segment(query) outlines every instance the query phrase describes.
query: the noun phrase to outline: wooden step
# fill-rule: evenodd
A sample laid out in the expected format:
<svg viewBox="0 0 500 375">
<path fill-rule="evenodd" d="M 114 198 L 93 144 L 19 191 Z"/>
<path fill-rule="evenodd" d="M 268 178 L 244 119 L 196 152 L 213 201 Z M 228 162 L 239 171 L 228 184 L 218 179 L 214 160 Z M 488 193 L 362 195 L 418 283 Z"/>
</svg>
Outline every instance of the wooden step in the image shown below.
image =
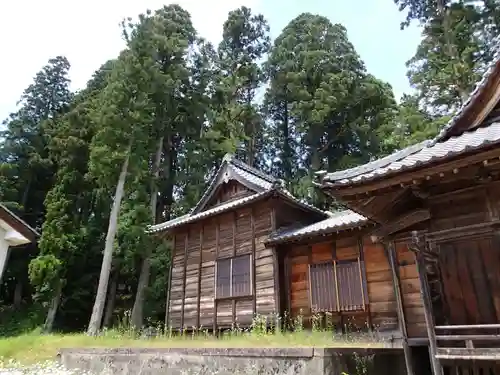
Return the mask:
<svg viewBox="0 0 500 375">
<path fill-rule="evenodd" d="M 496 361 L 500 361 L 500 350 L 497 348 L 437 348 L 436 358 L 440 360 L 473 360 Z"/>
</svg>

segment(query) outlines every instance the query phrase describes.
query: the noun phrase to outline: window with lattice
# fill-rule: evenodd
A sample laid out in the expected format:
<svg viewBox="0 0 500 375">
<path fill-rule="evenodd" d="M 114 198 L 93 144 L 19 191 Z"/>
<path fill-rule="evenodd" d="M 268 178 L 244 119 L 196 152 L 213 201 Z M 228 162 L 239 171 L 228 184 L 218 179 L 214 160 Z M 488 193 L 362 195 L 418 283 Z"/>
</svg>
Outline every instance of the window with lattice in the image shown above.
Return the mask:
<svg viewBox="0 0 500 375">
<path fill-rule="evenodd" d="M 252 294 L 251 263 L 251 255 L 243 255 L 232 258 L 217 260 L 216 285 L 216 298 L 227 298 L 245 296 Z"/>
<path fill-rule="evenodd" d="M 335 261 L 309 265 L 310 294 L 311 306 L 312 310 L 319 312 L 341 312 L 365 310 L 368 303 L 366 281 L 364 275 L 364 262 L 359 259 L 348 261 Z"/>
</svg>

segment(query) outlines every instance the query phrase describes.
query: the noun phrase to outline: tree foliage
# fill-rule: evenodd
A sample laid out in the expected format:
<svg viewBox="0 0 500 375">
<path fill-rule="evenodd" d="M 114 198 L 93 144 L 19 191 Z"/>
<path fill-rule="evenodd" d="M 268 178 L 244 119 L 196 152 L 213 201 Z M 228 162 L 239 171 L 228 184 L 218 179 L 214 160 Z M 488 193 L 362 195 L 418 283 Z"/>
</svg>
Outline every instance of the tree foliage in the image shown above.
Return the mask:
<svg viewBox="0 0 500 375">
<path fill-rule="evenodd" d="M 233 152 L 246 162 L 284 180 L 292 193 L 327 209 L 327 205 L 311 186 L 314 173 L 322 169 L 332 171 L 358 165 L 434 136 L 456 108 L 460 106 L 491 59 L 500 26 L 499 1 L 394 0 L 407 17 L 402 27 L 416 21 L 422 29 L 422 40 L 408 66 L 408 77 L 415 90 L 396 102 L 390 85 L 369 73 L 348 37 L 346 28 L 321 15 L 305 13 L 296 16 L 271 42 L 269 25 L 265 17 L 244 6 L 230 12 L 221 27 L 222 39 L 217 47 L 204 40 L 193 27 L 189 13 L 178 5 L 169 5 L 123 21 L 121 30 L 126 46 L 119 56 L 103 64 L 79 93 L 69 91 L 69 62 L 62 56 L 49 60 L 20 98 L 19 109 L 6 120 L 0 139 L 0 200 L 43 233 L 38 244 L 11 258 L 0 292 L 0 303 L 15 304 L 21 289 L 24 304 L 46 313 L 45 329 L 81 330 L 90 325 L 89 333 L 95 334 L 102 325 L 110 326 L 126 311 L 131 311 L 132 323 L 137 327 L 164 321 L 171 243 L 145 235 L 146 226 L 184 214 L 196 204 L 225 152 Z"/>
</svg>

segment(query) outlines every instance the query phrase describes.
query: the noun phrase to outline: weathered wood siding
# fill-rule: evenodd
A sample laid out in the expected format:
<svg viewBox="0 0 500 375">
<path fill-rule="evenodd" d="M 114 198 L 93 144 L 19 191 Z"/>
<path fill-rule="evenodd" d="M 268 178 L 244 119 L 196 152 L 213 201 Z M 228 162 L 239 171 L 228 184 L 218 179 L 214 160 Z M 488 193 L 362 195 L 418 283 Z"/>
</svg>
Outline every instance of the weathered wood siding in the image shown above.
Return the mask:
<svg viewBox="0 0 500 375">
<path fill-rule="evenodd" d="M 406 242 L 395 242 L 396 258 L 397 262 L 401 288 L 403 308 L 407 327 L 408 338 L 421 338 L 427 336 L 423 303 L 420 291 L 420 283 L 416 266 L 415 255 L 409 250 Z"/>
<path fill-rule="evenodd" d="M 273 211 L 269 202 L 262 202 L 253 206 L 243 208 L 208 219 L 202 222 L 185 227 L 174 234 L 174 249 L 171 294 L 169 316 L 170 323 L 173 329 L 191 329 L 199 327 L 210 329 L 228 328 L 234 325 L 247 326 L 251 324 L 254 314 L 268 315 L 277 310 L 275 281 L 274 250 L 264 245 L 272 229 Z M 215 297 L 215 278 L 216 260 L 251 253 L 253 292 L 251 296 L 239 297 L 217 301 Z"/>
<path fill-rule="evenodd" d="M 330 236 L 323 242 L 310 245 L 292 245 L 288 252 L 288 262 L 290 269 L 290 312 L 293 317 L 300 314 L 309 319 L 313 313 L 310 303 L 309 264 L 314 264 L 332 260 L 335 254 L 337 260 L 355 260 L 360 255 L 358 238 L 354 237 L 340 240 Z M 396 316 L 396 309 L 392 305 L 395 300 L 389 264 L 384 254 L 384 250 L 365 241 L 363 248 L 363 254 L 365 263 L 368 298 L 368 303 L 365 314 L 343 312 L 343 316 L 349 318 L 344 320 L 359 326 L 365 326 L 369 321 L 374 325 L 392 326 L 397 323 Z M 340 315 L 333 315 L 334 323 L 340 323 Z"/>
<path fill-rule="evenodd" d="M 494 231 L 488 231 L 478 234 L 473 229 L 468 236 L 464 234 L 468 227 L 497 220 L 500 207 L 500 186 L 497 182 L 486 186 L 481 186 L 474 188 L 442 195 L 431 200 L 431 206 L 433 217 L 430 224 L 431 230 L 435 237 L 434 242 L 438 252 L 446 320 L 447 324 L 492 324 L 500 322 L 500 243 Z M 450 234 L 446 232 L 457 228 L 465 228 Z"/>
<path fill-rule="evenodd" d="M 236 199 L 242 198 L 250 195 L 254 193 L 249 189 L 241 184 L 235 181 L 230 181 L 229 183 L 221 185 L 218 192 L 215 195 L 207 204 L 207 209 L 213 207 L 231 200 Z"/>
</svg>

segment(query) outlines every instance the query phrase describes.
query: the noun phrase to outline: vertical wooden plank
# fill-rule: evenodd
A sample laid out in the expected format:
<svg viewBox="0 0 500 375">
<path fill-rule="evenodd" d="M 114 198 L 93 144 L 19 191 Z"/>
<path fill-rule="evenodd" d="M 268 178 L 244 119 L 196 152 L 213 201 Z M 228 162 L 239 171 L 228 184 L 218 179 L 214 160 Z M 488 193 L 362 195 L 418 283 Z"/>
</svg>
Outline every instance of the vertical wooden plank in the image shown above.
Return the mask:
<svg viewBox="0 0 500 375">
<path fill-rule="evenodd" d="M 473 288 L 477 301 L 478 313 L 479 319 L 477 322 L 478 324 L 485 323 L 496 323 L 496 312 L 492 296 L 493 294 L 487 279 L 488 278 L 485 266 L 483 264 L 481 255 L 480 242 L 479 240 L 470 243 L 471 248 L 463 254 L 467 260 L 466 262 L 471 279 Z"/>
<path fill-rule="evenodd" d="M 273 257 L 274 277 L 274 290 L 275 306 L 275 310 L 276 314 L 280 314 L 281 310 L 280 308 L 281 306 L 280 296 L 281 294 L 280 289 L 280 285 L 279 281 L 281 276 L 279 271 L 279 267 L 277 249 L 274 245 L 272 248 Z M 271 201 L 271 228 L 272 232 L 276 231 L 276 210 L 275 206 L 276 202 L 273 198 Z"/>
<path fill-rule="evenodd" d="M 396 298 L 399 328 L 403 336 L 403 348 L 406 366 L 408 375 L 414 375 L 412 356 L 411 355 L 411 350 L 408 344 L 408 338 L 406 320 L 403 306 L 399 270 L 396 264 L 395 243 L 392 241 L 383 246 L 391 268 L 393 286 Z"/>
<path fill-rule="evenodd" d="M 491 290 L 491 295 L 492 301 L 495 307 L 496 317 L 496 321 L 500 321 L 500 276 L 498 272 L 498 264 L 499 260 L 498 255 L 500 248 L 494 248 L 492 239 L 485 239 L 481 241 L 480 240 L 479 244 L 482 263 L 485 268 L 485 277 L 489 285 L 489 289 Z"/>
<path fill-rule="evenodd" d="M 287 306 L 286 307 L 287 315 L 290 316 L 291 312 L 291 295 L 292 281 L 291 258 L 288 252 L 288 249 L 286 249 L 287 253 L 284 260 L 285 264 L 285 275 L 286 295 Z"/>
<path fill-rule="evenodd" d="M 429 353 L 433 375 L 444 375 L 439 361 L 436 357 L 437 351 L 437 345 L 435 331 L 435 326 L 433 316 L 432 306 L 429 287 L 425 269 L 425 262 L 421 251 L 416 252 L 416 264 L 421 288 L 420 289 L 421 295 L 423 302 L 426 325 L 429 341 Z"/>
<path fill-rule="evenodd" d="M 485 204 L 487 209 L 486 212 L 488 213 L 488 217 L 489 221 L 495 221 L 500 219 L 500 214 L 498 211 L 497 204 L 496 206 L 494 200 L 492 197 L 492 193 L 490 189 L 486 189 L 484 197 L 485 197 Z"/>
<path fill-rule="evenodd" d="M 181 309 L 181 330 L 184 331 L 184 313 L 185 303 L 186 287 L 186 283 L 187 261 L 188 250 L 189 232 L 189 227 L 187 227 L 186 230 L 184 248 L 184 255 L 183 276 L 183 293 Z"/>
<path fill-rule="evenodd" d="M 313 293 L 312 287 L 311 274 L 312 254 L 312 246 L 308 246 L 308 254 L 307 252 L 308 258 L 308 271 L 307 275 L 308 279 L 309 297 L 309 312 L 311 315 L 312 311 Z"/>
<path fill-rule="evenodd" d="M 235 257 L 236 255 L 236 242 L 237 220 L 237 211 L 234 211 L 232 217 L 233 222 L 232 225 L 232 238 L 232 256 Z M 234 328 L 236 321 L 236 302 L 233 298 L 232 303 L 232 325 Z M 233 296 L 232 285 L 233 270 L 232 263 L 233 265 L 233 260 L 231 260 L 231 274 L 230 279 L 231 285 L 230 287 L 231 292 L 230 294 L 232 298 Z"/>
<path fill-rule="evenodd" d="M 337 295 L 337 285 L 336 272 L 335 267 L 336 269 L 337 251 L 337 243 L 335 239 L 332 243 L 332 257 L 333 273 L 332 278 L 333 276 L 334 285 L 332 285 L 332 288 L 334 292 L 332 297 L 334 298 L 335 302 L 334 307 L 335 307 L 334 311 L 337 311 L 339 307 L 339 303 Z"/>
<path fill-rule="evenodd" d="M 216 231 L 216 247 L 214 275 L 214 296 L 213 319 L 213 331 L 214 335 L 216 334 L 217 330 L 217 265 L 219 253 L 220 231 L 220 224 L 218 219 L 215 219 L 216 223 L 216 227 L 215 225 Z"/>
<path fill-rule="evenodd" d="M 363 293 L 363 303 L 367 313 L 368 326 L 369 330 L 373 330 L 373 319 L 371 314 L 371 310 L 370 303 L 368 295 L 368 282 L 366 270 L 366 265 L 365 261 L 364 248 L 363 238 L 361 235 L 358 239 L 358 253 L 359 259 L 358 261 L 363 263 L 363 267 L 359 264 L 360 269 L 361 285 Z"/>
<path fill-rule="evenodd" d="M 167 288 L 166 305 L 165 326 L 165 333 L 167 329 L 167 328 L 171 326 L 170 321 L 170 300 L 171 292 L 172 278 L 173 262 L 175 250 L 175 235 L 173 235 L 172 242 L 172 248 L 170 256 L 169 273 L 167 279 Z"/>
<path fill-rule="evenodd" d="M 200 311 L 201 289 L 202 264 L 203 264 L 202 260 L 203 250 L 203 242 L 204 226 L 205 225 L 201 224 L 200 231 L 200 240 L 199 249 L 200 253 L 199 257 L 198 278 L 197 304 L 197 328 L 200 328 L 201 311 Z"/>
<path fill-rule="evenodd" d="M 253 297 L 252 301 L 252 305 L 253 317 L 255 318 L 257 312 L 256 295 L 256 254 L 255 231 L 255 218 L 254 209 L 252 206 L 251 211 L 250 223 L 251 227 L 251 242 L 252 264 L 251 272 L 252 282 L 252 295 Z"/>
</svg>

